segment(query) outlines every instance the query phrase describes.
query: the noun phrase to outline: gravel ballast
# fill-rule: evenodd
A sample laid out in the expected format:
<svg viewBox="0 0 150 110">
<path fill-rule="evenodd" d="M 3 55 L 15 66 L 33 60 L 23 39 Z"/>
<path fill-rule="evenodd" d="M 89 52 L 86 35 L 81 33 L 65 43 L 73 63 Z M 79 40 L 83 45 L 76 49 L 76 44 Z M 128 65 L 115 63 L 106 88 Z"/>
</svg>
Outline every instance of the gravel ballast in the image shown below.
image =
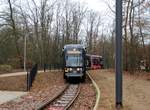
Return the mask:
<svg viewBox="0 0 150 110">
<path fill-rule="evenodd" d="M 96 100 L 96 92 L 94 87 L 91 81 L 87 75 L 87 77 L 85 83 L 81 83 L 81 89 L 79 95 L 73 104 L 69 109 L 70 110 L 92 110 L 94 107 Z"/>
</svg>

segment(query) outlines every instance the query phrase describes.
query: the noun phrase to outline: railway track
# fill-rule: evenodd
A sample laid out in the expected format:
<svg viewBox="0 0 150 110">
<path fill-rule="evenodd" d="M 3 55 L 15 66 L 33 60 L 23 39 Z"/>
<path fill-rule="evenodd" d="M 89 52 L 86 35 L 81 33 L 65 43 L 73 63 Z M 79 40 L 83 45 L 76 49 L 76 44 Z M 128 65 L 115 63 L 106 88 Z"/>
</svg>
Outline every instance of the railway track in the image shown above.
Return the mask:
<svg viewBox="0 0 150 110">
<path fill-rule="evenodd" d="M 60 94 L 60 95 L 50 102 L 44 106 L 43 105 L 42 110 L 67 110 L 73 103 L 77 97 L 80 91 L 80 85 L 78 84 L 72 84 L 68 85 L 68 86 L 65 91 Z"/>
</svg>

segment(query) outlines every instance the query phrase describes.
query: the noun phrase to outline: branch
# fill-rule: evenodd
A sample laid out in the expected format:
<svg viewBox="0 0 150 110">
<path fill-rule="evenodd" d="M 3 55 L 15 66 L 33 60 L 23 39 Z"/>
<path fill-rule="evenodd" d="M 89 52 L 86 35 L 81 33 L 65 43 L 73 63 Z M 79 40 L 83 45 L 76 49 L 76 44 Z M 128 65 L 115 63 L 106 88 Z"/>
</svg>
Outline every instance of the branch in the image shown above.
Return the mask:
<svg viewBox="0 0 150 110">
<path fill-rule="evenodd" d="M 108 7 L 114 14 L 116 13 L 115 10 L 113 10 L 109 3 L 105 0 L 104 1 L 104 2 Z"/>
</svg>

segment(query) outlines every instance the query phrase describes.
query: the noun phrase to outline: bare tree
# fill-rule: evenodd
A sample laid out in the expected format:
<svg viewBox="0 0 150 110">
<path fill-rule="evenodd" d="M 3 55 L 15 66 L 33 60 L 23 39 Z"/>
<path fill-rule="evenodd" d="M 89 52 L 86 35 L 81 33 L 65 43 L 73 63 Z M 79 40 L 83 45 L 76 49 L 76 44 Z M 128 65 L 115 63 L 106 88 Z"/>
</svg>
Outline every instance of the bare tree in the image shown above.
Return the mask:
<svg viewBox="0 0 150 110">
<path fill-rule="evenodd" d="M 11 0 L 8 0 L 9 9 L 10 13 L 10 17 L 9 15 L 11 23 L 12 24 L 10 24 L 12 28 L 13 33 L 11 34 L 14 36 L 14 40 L 17 52 L 18 56 L 20 60 L 20 65 L 22 68 L 23 62 L 23 61 L 21 53 L 19 49 L 18 39 L 19 39 L 17 31 L 17 29 L 14 17 L 14 13 L 12 5 Z"/>
</svg>

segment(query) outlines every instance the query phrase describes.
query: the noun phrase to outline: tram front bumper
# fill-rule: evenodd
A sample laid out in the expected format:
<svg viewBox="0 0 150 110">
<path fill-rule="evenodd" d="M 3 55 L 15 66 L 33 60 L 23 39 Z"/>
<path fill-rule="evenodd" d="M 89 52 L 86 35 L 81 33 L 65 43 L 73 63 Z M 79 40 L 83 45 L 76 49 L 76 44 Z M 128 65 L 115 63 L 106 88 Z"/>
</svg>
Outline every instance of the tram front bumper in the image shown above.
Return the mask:
<svg viewBox="0 0 150 110">
<path fill-rule="evenodd" d="M 69 78 L 70 77 L 80 77 L 80 78 L 85 74 L 82 73 L 72 72 L 70 73 L 65 73 L 65 76 Z"/>
</svg>

